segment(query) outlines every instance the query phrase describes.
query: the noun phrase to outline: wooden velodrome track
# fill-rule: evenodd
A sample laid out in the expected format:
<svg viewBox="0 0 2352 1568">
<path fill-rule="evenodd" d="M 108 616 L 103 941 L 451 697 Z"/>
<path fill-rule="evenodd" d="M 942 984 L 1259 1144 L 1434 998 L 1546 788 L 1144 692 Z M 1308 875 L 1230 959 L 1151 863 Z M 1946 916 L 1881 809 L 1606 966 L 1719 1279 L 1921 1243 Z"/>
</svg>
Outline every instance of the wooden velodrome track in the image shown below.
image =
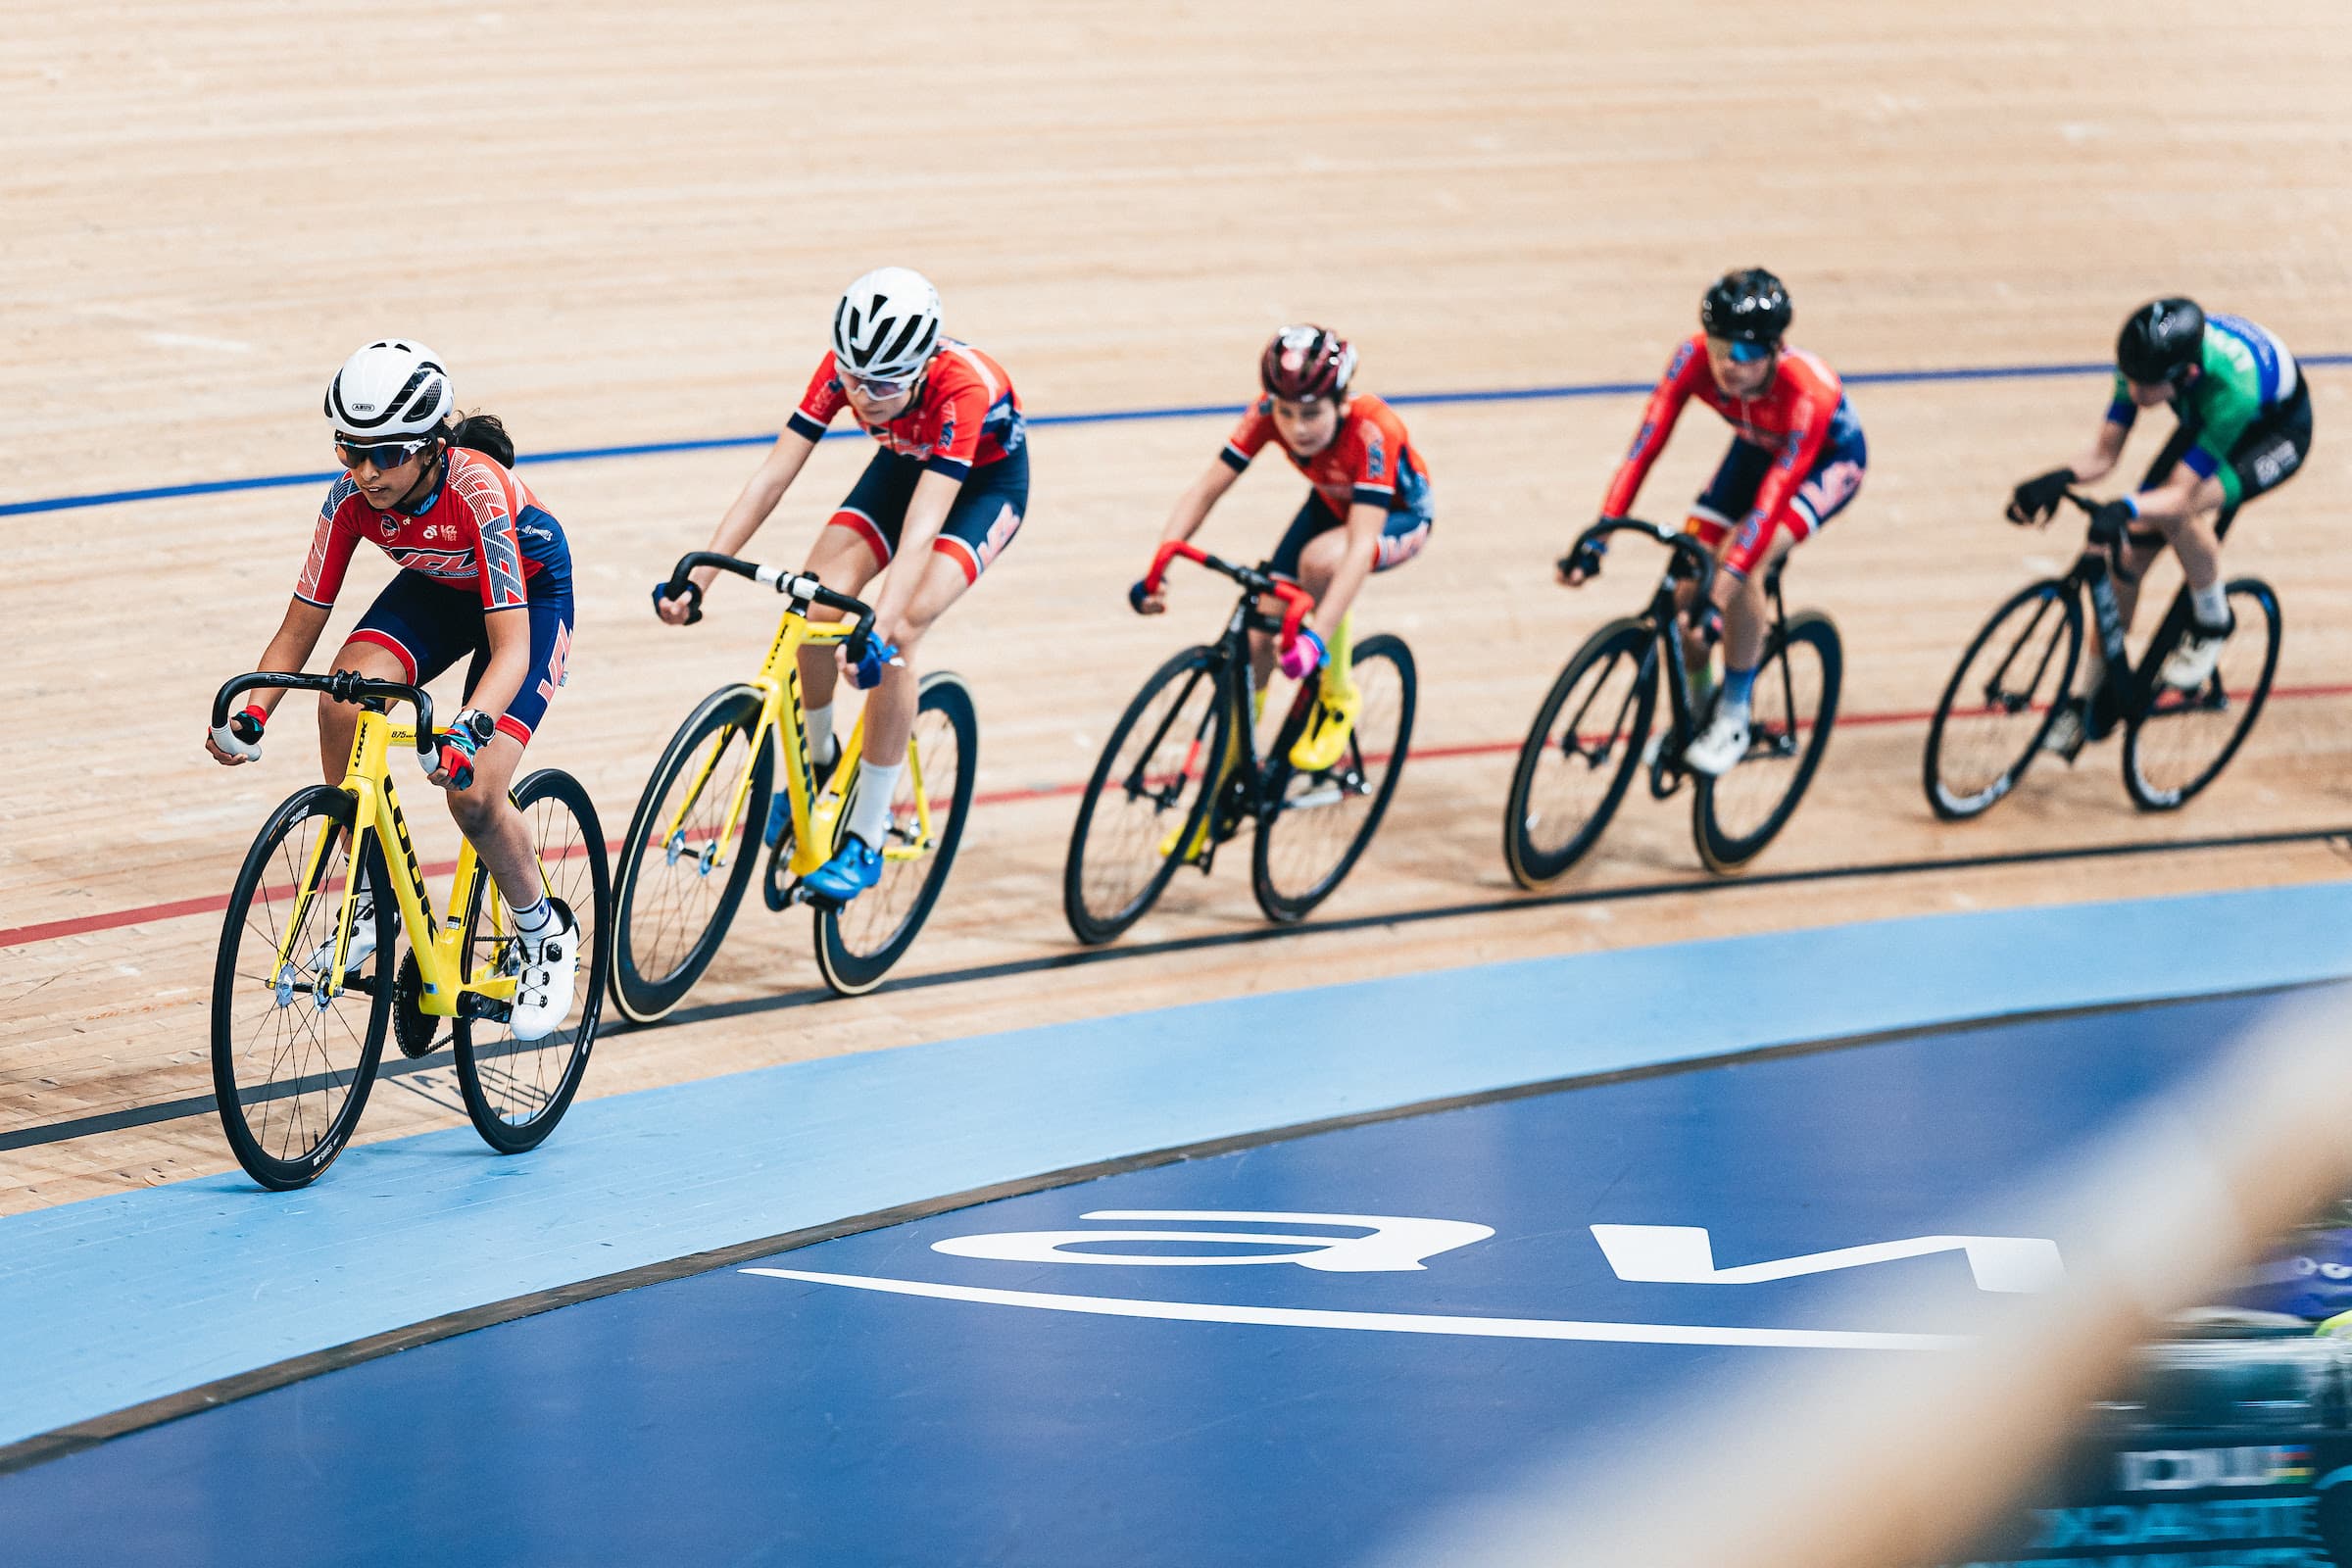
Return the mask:
<svg viewBox="0 0 2352 1568">
<path fill-rule="evenodd" d="M 940 282 L 955 331 L 1009 365 L 1033 415 L 1239 403 L 1270 327 L 1311 317 L 1355 336 L 1366 388 L 1392 393 L 1649 381 L 1717 270 L 1762 261 L 1791 281 L 1799 340 L 1847 372 L 2081 363 L 2101 359 L 2130 305 L 2174 290 L 2257 317 L 2310 355 L 2352 349 L 2347 35 L 2332 0 L 2284 0 L 2242 29 L 2198 7 L 1901 6 L 1859 0 L 1733 13 L 1703 0 L 1167 7 L 409 6 L 400 21 L 220 1 L 110 11 L 16 7 L 0 63 L 14 344 L 0 369 L 12 439 L 0 503 L 322 469 L 318 388 L 353 345 L 387 331 L 422 337 L 454 363 L 462 403 L 499 411 L 529 453 L 773 431 L 816 359 L 833 292 L 867 266 L 901 261 Z M 1805 808 L 1744 886 L 1707 883 L 1690 856 L 1686 803 L 1631 805 L 1570 891 L 1642 886 L 1647 897 L 1531 906 L 1510 891 L 1496 844 L 1510 753 L 1557 665 L 1591 626 L 1639 603 L 1648 576 L 1629 564 L 1579 597 L 1551 586 L 1547 562 L 1592 508 L 1640 407 L 1632 395 L 1419 407 L 1407 416 L 1436 474 L 1440 526 L 1426 556 L 1369 589 L 1363 620 L 1411 640 L 1424 683 L 1415 755 L 1377 845 L 1311 932 L 1264 942 L 1238 856 L 1206 883 L 1188 875 L 1109 960 L 1069 966 L 1057 883 L 1076 785 L 1137 679 L 1225 609 L 1206 579 L 1181 580 L 1171 619 L 1139 621 L 1121 604 L 1170 499 L 1215 451 L 1221 418 L 1041 427 L 1028 527 L 931 644 L 979 693 L 983 806 L 904 986 L 815 1006 L 806 918 L 748 910 L 680 1022 L 608 1037 L 587 1082 L 600 1095 L 799 1057 L 1386 971 L 1896 913 L 2340 877 L 2346 860 L 2324 839 L 1776 883 L 1770 873 L 2335 828 L 2352 821 L 2352 370 L 2321 368 L 2311 467 L 2240 523 L 2228 559 L 2280 587 L 2287 625 L 2279 697 L 2222 784 L 2175 818 L 2134 814 L 2107 746 L 1966 828 L 1936 827 L 1917 784 L 1923 722 L 1963 642 L 2003 592 L 2069 558 L 2079 534 L 2020 535 L 1996 520 L 2006 485 L 2078 450 L 2106 397 L 2090 374 L 1858 386 L 1873 461 L 1864 495 L 1791 568 L 1792 599 L 1835 614 L 1849 656 L 1842 723 Z M 224 773 L 198 746 L 209 692 L 255 660 L 299 568 L 321 484 L 0 515 L 0 1212 L 230 1168 L 216 1122 L 201 1111 L 65 1139 L 38 1129 L 208 1094 L 206 1004 L 220 899 L 269 805 L 315 775 L 307 701 L 287 705 L 264 767 Z M 527 476 L 572 536 L 582 602 L 570 681 L 531 755 L 580 773 L 617 832 L 661 742 L 700 693 L 750 668 L 773 625 L 773 598 L 724 590 L 691 633 L 656 624 L 646 586 L 707 534 L 755 460 L 726 450 L 543 465 Z M 1269 458 L 1212 520 L 1205 542 L 1241 555 L 1268 549 L 1301 487 Z M 868 448 L 829 443 L 754 553 L 796 561 Z M 457 1119 L 447 1059 L 378 1089 L 363 1142 Z M 1671 516 L 1723 452 L 1725 430 L 1699 409 L 1651 481 L 1643 511 Z M 413 788 L 427 860 L 455 853 L 448 820 Z M 368 556 L 336 613 L 346 628 L 389 569 Z"/>
</svg>

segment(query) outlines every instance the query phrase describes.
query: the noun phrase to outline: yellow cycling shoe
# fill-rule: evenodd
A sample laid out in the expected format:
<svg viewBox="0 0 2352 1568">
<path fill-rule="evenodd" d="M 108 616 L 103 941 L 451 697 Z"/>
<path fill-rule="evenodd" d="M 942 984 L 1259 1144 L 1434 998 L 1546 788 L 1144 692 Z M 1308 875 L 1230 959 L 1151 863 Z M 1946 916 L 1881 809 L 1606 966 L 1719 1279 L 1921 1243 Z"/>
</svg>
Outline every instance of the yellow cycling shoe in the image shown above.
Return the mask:
<svg viewBox="0 0 2352 1568">
<path fill-rule="evenodd" d="M 1319 772 L 1332 768 L 1341 760 L 1361 708 L 1361 692 L 1350 682 L 1339 693 L 1321 690 L 1303 731 L 1291 750 L 1290 759 L 1293 767 L 1302 772 Z"/>
</svg>

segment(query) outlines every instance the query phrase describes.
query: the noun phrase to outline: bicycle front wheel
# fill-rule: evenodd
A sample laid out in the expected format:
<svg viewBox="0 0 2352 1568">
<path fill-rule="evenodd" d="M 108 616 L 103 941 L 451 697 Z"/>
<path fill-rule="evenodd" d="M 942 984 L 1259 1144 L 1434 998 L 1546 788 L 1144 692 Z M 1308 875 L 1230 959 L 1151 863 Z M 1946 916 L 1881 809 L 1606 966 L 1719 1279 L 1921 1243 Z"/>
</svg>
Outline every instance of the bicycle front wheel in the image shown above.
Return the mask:
<svg viewBox="0 0 2352 1568">
<path fill-rule="evenodd" d="M 1927 737 L 1923 772 L 1928 802 L 1936 816 L 1947 821 L 1972 818 L 1989 809 L 2011 791 L 2032 762 L 2070 691 L 2084 636 L 2083 613 L 2079 597 L 2067 583 L 2051 578 L 2026 587 L 1997 609 L 1966 650 L 1940 699 Z"/>
<path fill-rule="evenodd" d="M 1503 839 L 1506 864 L 1521 887 L 1536 889 L 1559 877 L 1591 849 L 1619 806 L 1634 775 L 1653 715 L 1658 683 L 1657 661 L 1647 658 L 1655 634 L 1644 622 L 1625 617 L 1602 627 L 1574 655 L 1553 683 L 1521 749 L 1506 805 Z"/>
<path fill-rule="evenodd" d="M 288 1190 L 305 1186 L 325 1170 L 348 1143 L 368 1099 L 387 1030 L 393 994 L 394 894 L 379 844 L 368 834 L 362 862 L 367 886 L 374 891 L 372 930 L 351 932 L 352 943 L 371 938 L 372 953 L 346 967 L 340 986 L 328 984 L 344 897 L 352 876 L 356 799 L 338 787 L 319 784 L 298 792 L 281 805 L 253 843 L 234 885 L 218 953 L 213 990 L 211 1055 L 218 1111 L 231 1149 L 245 1172 L 267 1189 Z"/>
<path fill-rule="evenodd" d="M 1284 725 L 1261 798 L 1252 863 L 1253 889 L 1261 908 L 1271 920 L 1298 921 L 1333 893 L 1370 843 L 1397 784 L 1406 756 L 1416 704 L 1416 670 L 1407 645 L 1391 634 L 1365 638 L 1353 651 L 1350 677 L 1360 696 L 1358 714 L 1340 760 L 1331 769 L 1305 774 L 1295 769 L 1288 759 L 1298 722 Z"/>
<path fill-rule="evenodd" d="M 2278 604 L 2268 584 L 2245 577 L 2228 583 L 2227 594 L 2235 626 L 2208 682 L 2191 692 L 2165 685 L 2154 676 L 2188 622 L 2184 605 L 2168 617 L 2168 630 L 2142 663 L 2153 685 L 2148 709 L 2127 731 L 2123 762 L 2126 787 L 2137 807 L 2149 810 L 2177 809 L 2217 778 L 2245 739 L 2268 698 L 2280 649 L 2281 621 Z"/>
<path fill-rule="evenodd" d="M 975 781 L 978 728 L 969 689 L 954 672 L 938 671 L 923 677 L 906 766 L 898 780 L 885 836 L 885 860 L 879 882 L 840 908 L 819 908 L 815 924 L 816 958 L 827 985 L 840 996 L 858 995 L 873 989 L 912 945 L 947 880 L 968 816 Z"/>
<path fill-rule="evenodd" d="M 728 929 L 756 865 L 770 798 L 774 761 L 772 746 L 755 746 L 762 698 L 758 688 L 742 684 L 720 689 L 703 702 L 675 734 L 653 770 L 622 845 L 616 879 L 612 995 L 623 1015 L 638 1023 L 655 1022 L 672 1010 L 707 969 Z M 730 814 L 740 791 L 745 796 L 739 812 Z"/>
<path fill-rule="evenodd" d="M 1764 849 L 1792 816 L 1819 764 L 1833 727 L 1841 684 L 1841 644 L 1832 620 L 1816 612 L 1805 612 L 1789 618 L 1767 651 L 1753 682 L 1749 749 L 1738 766 L 1716 778 L 1697 777 L 1693 800 L 1693 838 L 1703 863 L 1720 874 L 1739 870 Z"/>
<path fill-rule="evenodd" d="M 1223 655 L 1200 644 L 1174 655 L 1148 678 L 1113 728 L 1085 790 L 1069 842 L 1063 881 L 1064 914 L 1075 937 L 1089 945 L 1107 943 L 1123 933 L 1152 906 L 1179 866 L 1196 854 L 1208 825 L 1212 779 L 1223 776 L 1215 762 L 1225 752 L 1230 719 Z"/>
<path fill-rule="evenodd" d="M 569 910 L 578 930 L 568 958 L 577 966 L 573 1002 L 560 1028 L 536 1041 L 522 1042 L 490 1020 L 460 1018 L 454 1028 L 457 1073 L 469 1117 L 485 1142 L 502 1153 L 523 1152 L 544 1141 L 566 1111 L 583 1078 L 601 1012 L 612 899 L 606 846 L 599 819 L 584 788 L 566 772 L 546 768 L 526 776 L 511 794 L 524 816 L 548 896 Z M 465 975 L 519 968 L 511 909 L 486 871 L 476 877 L 466 913 L 466 942 L 461 962 Z"/>
</svg>

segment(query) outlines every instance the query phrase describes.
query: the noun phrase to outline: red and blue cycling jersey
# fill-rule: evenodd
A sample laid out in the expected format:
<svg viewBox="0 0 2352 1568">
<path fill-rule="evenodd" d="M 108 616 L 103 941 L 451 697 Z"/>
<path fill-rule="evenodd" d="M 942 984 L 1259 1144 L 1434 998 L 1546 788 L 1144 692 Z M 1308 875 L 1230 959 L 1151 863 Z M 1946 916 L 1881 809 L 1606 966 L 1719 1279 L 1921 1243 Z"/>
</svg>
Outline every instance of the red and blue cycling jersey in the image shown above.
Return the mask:
<svg viewBox="0 0 2352 1568">
<path fill-rule="evenodd" d="M 991 466 L 1019 449 L 1025 440 L 1025 424 L 1018 396 L 1003 367 L 986 354 L 956 340 L 943 339 L 923 377 L 918 395 L 905 412 L 885 423 L 864 428 L 885 450 L 961 481 L 974 468 Z M 822 438 L 834 417 L 849 407 L 833 355 L 829 351 L 819 364 L 798 408 L 789 418 L 788 428 L 811 442 Z"/>
<path fill-rule="evenodd" d="M 1371 505 L 1392 513 L 1427 514 L 1431 505 L 1428 471 L 1410 440 L 1401 418 L 1379 397 L 1364 393 L 1349 400 L 1339 412 L 1339 427 L 1329 447 L 1303 460 L 1279 439 L 1270 396 L 1261 396 L 1248 408 L 1221 451 L 1221 460 L 1237 472 L 1245 470 L 1259 450 L 1275 445 L 1313 487 L 1314 494 L 1331 514 L 1345 520 L 1352 505 Z"/>
<path fill-rule="evenodd" d="M 1626 516 L 1688 401 L 1696 396 L 1733 425 L 1738 440 L 1763 450 L 1772 460 L 1739 531 L 1742 540 L 1755 539 L 1755 552 L 1783 525 L 1802 539 L 1812 524 L 1790 506 L 1827 449 L 1859 444 L 1860 427 L 1835 371 L 1811 353 L 1794 347 L 1784 349 L 1770 381 L 1756 398 L 1734 398 L 1721 390 L 1710 368 L 1703 333 L 1680 343 L 1645 409 L 1640 430 L 1610 485 L 1600 511 L 1607 516 Z"/>
<path fill-rule="evenodd" d="M 334 605 L 358 542 L 365 537 L 382 549 L 399 566 L 456 591 L 474 591 L 484 612 L 522 607 L 537 599 L 569 598 L 570 563 L 564 532 L 518 476 L 487 456 L 454 446 L 446 451 L 442 474 L 432 491 L 413 508 L 381 512 L 368 504 L 348 474 L 333 483 L 317 523 L 312 550 L 295 588 L 296 597 L 322 609 Z"/>
</svg>

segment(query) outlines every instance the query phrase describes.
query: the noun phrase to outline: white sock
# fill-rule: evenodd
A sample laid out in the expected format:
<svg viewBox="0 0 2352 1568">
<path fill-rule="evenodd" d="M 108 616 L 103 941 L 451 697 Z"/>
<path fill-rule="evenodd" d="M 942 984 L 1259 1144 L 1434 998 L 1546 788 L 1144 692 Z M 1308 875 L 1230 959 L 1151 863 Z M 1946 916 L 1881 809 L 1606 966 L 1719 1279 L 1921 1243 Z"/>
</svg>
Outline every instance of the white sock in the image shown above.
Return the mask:
<svg viewBox="0 0 2352 1568">
<path fill-rule="evenodd" d="M 543 895 L 530 908 L 514 910 L 514 924 L 516 934 L 527 937 L 539 935 L 554 921 L 553 904 Z"/>
<path fill-rule="evenodd" d="M 2225 585 L 2218 579 L 2207 587 L 2190 589 L 2190 597 L 2197 620 L 2205 627 L 2219 627 L 2229 622 L 2229 614 Z"/>
<path fill-rule="evenodd" d="M 829 703 L 820 707 L 806 708 L 807 730 L 809 749 L 808 755 L 811 765 L 821 765 L 833 761 L 838 755 L 833 726 L 834 705 Z"/>
<path fill-rule="evenodd" d="M 870 848 L 884 848 L 891 817 L 891 805 L 898 782 L 906 765 L 903 761 L 889 766 L 865 762 L 859 769 L 854 798 L 849 808 L 847 829 L 865 841 Z"/>
</svg>

